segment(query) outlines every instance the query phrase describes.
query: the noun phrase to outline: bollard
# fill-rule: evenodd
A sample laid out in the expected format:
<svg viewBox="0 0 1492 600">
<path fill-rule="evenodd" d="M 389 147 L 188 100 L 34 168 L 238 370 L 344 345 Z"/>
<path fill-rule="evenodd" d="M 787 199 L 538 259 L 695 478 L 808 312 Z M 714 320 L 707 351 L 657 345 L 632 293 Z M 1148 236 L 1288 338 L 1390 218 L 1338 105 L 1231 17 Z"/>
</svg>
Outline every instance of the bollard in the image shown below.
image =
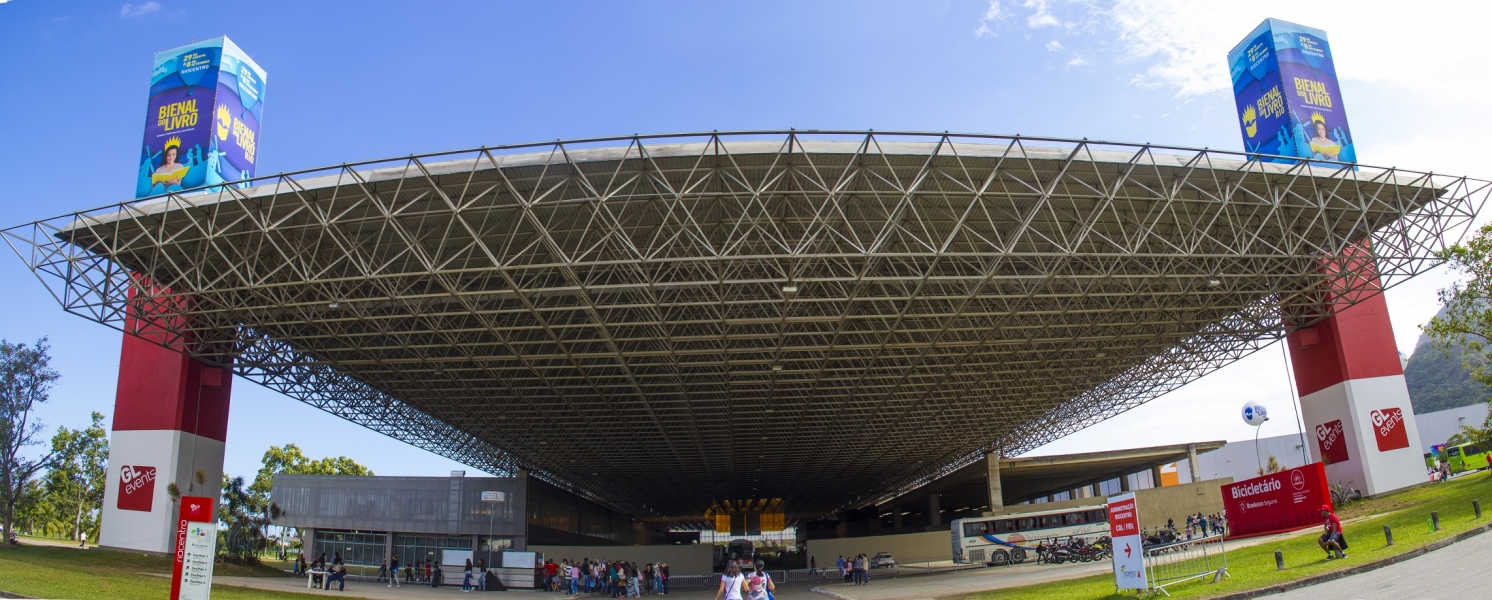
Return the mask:
<svg viewBox="0 0 1492 600">
<path fill-rule="evenodd" d="M 1391 529 L 1389 525 L 1384 525 L 1383 530 L 1386 541 L 1386 546 L 1392 546 L 1394 543 Z"/>
<path fill-rule="evenodd" d="M 1479 500 L 1473 500 L 1472 503 L 1475 515 L 1475 518 L 1480 519 L 1482 518 L 1482 511 Z"/>
<path fill-rule="evenodd" d="M 1438 531 L 1440 527 L 1438 512 L 1432 511 L 1431 514 L 1431 531 Z"/>
<path fill-rule="evenodd" d="M 1276 550 L 1274 553 L 1275 560 L 1276 562 L 1277 570 L 1284 570 L 1284 564 L 1283 560 L 1282 551 Z"/>
</svg>

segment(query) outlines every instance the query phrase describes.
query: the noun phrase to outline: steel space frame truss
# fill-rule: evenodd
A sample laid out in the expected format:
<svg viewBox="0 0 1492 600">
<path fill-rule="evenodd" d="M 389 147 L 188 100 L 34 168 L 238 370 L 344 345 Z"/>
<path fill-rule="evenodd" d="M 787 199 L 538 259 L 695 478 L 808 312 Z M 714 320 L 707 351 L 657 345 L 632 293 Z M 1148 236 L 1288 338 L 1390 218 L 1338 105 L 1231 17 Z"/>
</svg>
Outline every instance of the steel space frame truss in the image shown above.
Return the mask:
<svg viewBox="0 0 1492 600">
<path fill-rule="evenodd" d="M 490 472 L 525 471 L 644 518 L 702 524 L 705 510 L 717 501 L 783 497 L 791 521 L 890 498 L 995 452 L 1016 455 L 1142 404 L 1277 340 L 1285 333 L 1436 265 L 1435 253 L 1462 237 L 1489 194 L 1487 181 L 1328 163 L 1274 163 L 1255 155 L 1156 146 L 981 135 L 792 131 L 662 135 L 507 146 L 355 164 L 261 178 L 251 185 L 176 193 L 58 217 L 3 231 L 8 243 L 69 312 L 187 352 L 360 425 Z"/>
</svg>

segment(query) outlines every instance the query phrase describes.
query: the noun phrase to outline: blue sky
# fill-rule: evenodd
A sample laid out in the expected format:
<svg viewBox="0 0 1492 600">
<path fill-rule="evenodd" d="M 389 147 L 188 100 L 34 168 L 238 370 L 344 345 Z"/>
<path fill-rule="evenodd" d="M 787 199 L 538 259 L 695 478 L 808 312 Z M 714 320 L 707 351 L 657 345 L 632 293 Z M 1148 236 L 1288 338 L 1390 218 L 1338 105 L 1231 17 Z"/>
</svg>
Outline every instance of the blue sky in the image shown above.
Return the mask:
<svg viewBox="0 0 1492 600">
<path fill-rule="evenodd" d="M 1235 8 L 1221 3 L 974 1 L 872 2 L 212 2 L 59 2 L 14 0 L 0 4 L 0 205 L 0 227 L 126 200 L 132 193 L 153 52 L 226 33 L 268 72 L 259 166 L 261 174 L 422 152 L 562 138 L 705 130 L 819 128 L 1011 133 L 1242 149 L 1227 85 L 1225 52 L 1267 15 L 1327 29 L 1336 52 L 1348 109 L 1364 162 L 1488 177 L 1492 172 L 1470 152 L 1487 133 L 1488 88 L 1483 6 L 1437 2 L 1435 12 L 1410 13 L 1397 3 L 1366 11 L 1360 3 L 1261 2 Z M 1251 398 L 1288 414 L 1290 401 L 1278 348 L 1271 348 L 1139 409 L 1050 445 L 1038 452 L 1088 450 L 1196 439 L 1242 439 L 1254 433 L 1236 419 L 1237 408 Z M 82 425 L 89 411 L 111 412 L 121 334 L 63 312 L 20 262 L 0 248 L 0 279 L 6 290 L 0 337 L 19 342 L 50 336 L 63 379 L 41 414 L 50 427 Z M 313 456 L 347 454 L 386 474 L 441 474 L 458 466 L 240 380 L 235 385 L 226 470 L 251 475 L 267 445 L 295 442 Z M 1442 272 L 1389 292 L 1400 348 L 1412 349 L 1417 325 L 1434 313 L 1435 290 L 1452 280 Z"/>
</svg>

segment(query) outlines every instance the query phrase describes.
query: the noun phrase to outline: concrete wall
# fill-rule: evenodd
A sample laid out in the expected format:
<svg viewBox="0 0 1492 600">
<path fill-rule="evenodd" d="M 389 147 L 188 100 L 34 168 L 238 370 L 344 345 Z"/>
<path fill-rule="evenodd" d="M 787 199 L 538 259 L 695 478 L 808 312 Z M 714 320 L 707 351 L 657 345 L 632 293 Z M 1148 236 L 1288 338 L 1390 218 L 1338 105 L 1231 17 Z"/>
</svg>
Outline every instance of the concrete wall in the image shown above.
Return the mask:
<svg viewBox="0 0 1492 600">
<path fill-rule="evenodd" d="M 819 567 L 832 570 L 839 556 L 851 557 L 860 553 L 870 557 L 879 552 L 889 552 L 899 563 L 906 564 L 922 562 L 952 561 L 951 533 L 945 529 L 939 531 L 905 534 L 814 540 L 808 540 L 808 555 L 817 559 Z"/>
<path fill-rule="evenodd" d="M 1217 479 L 1166 487 L 1137 490 L 1136 496 L 1139 512 L 1139 520 L 1141 528 L 1154 528 L 1164 526 L 1168 518 L 1176 520 L 1178 531 L 1184 527 L 1185 515 L 1199 513 L 1208 515 L 1222 512 L 1224 508 L 1221 495 L 1221 486 L 1233 483 L 1233 478 L 1221 478 Z"/>
<path fill-rule="evenodd" d="M 713 573 L 714 546 L 710 544 L 682 544 L 676 545 L 622 546 L 530 546 L 527 551 L 543 553 L 545 558 L 559 562 L 565 559 L 580 560 L 584 558 L 614 560 L 624 560 L 637 563 L 640 567 L 648 563 L 667 562 L 670 567 L 670 575 L 703 575 Z"/>
<path fill-rule="evenodd" d="M 1468 406 L 1416 415 L 1416 421 L 1422 447 L 1420 453 L 1430 453 L 1430 446 L 1443 443 L 1453 435 L 1459 432 L 1462 425 L 1480 427 L 1487 417 L 1488 409 L 1487 404 L 1476 404 Z"/>
</svg>

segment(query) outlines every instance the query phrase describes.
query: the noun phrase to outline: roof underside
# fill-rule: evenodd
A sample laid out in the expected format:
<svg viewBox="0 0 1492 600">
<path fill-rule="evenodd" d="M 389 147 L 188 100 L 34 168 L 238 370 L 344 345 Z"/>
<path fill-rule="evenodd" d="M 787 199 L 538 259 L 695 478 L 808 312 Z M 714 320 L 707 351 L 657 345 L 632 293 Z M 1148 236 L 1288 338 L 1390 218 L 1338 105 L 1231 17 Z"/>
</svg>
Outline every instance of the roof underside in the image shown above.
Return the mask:
<svg viewBox="0 0 1492 600">
<path fill-rule="evenodd" d="M 1338 306 L 1433 266 L 1432 252 L 1460 236 L 1487 193 L 1484 182 L 1387 170 L 1270 164 L 1224 153 L 974 136 L 754 134 L 504 147 L 276 176 L 249 188 L 155 198 L 7 230 L 9 240 L 68 310 L 235 367 L 239 374 L 381 432 L 496 473 L 520 468 L 641 515 L 688 520 L 722 499 L 783 498 L 791 518 L 810 517 L 907 490 L 997 449 L 1010 457 L 1127 410 L 1245 355 Z M 130 273 L 149 279 L 129 302 Z M 127 305 L 143 318 L 126 324 Z"/>
</svg>

